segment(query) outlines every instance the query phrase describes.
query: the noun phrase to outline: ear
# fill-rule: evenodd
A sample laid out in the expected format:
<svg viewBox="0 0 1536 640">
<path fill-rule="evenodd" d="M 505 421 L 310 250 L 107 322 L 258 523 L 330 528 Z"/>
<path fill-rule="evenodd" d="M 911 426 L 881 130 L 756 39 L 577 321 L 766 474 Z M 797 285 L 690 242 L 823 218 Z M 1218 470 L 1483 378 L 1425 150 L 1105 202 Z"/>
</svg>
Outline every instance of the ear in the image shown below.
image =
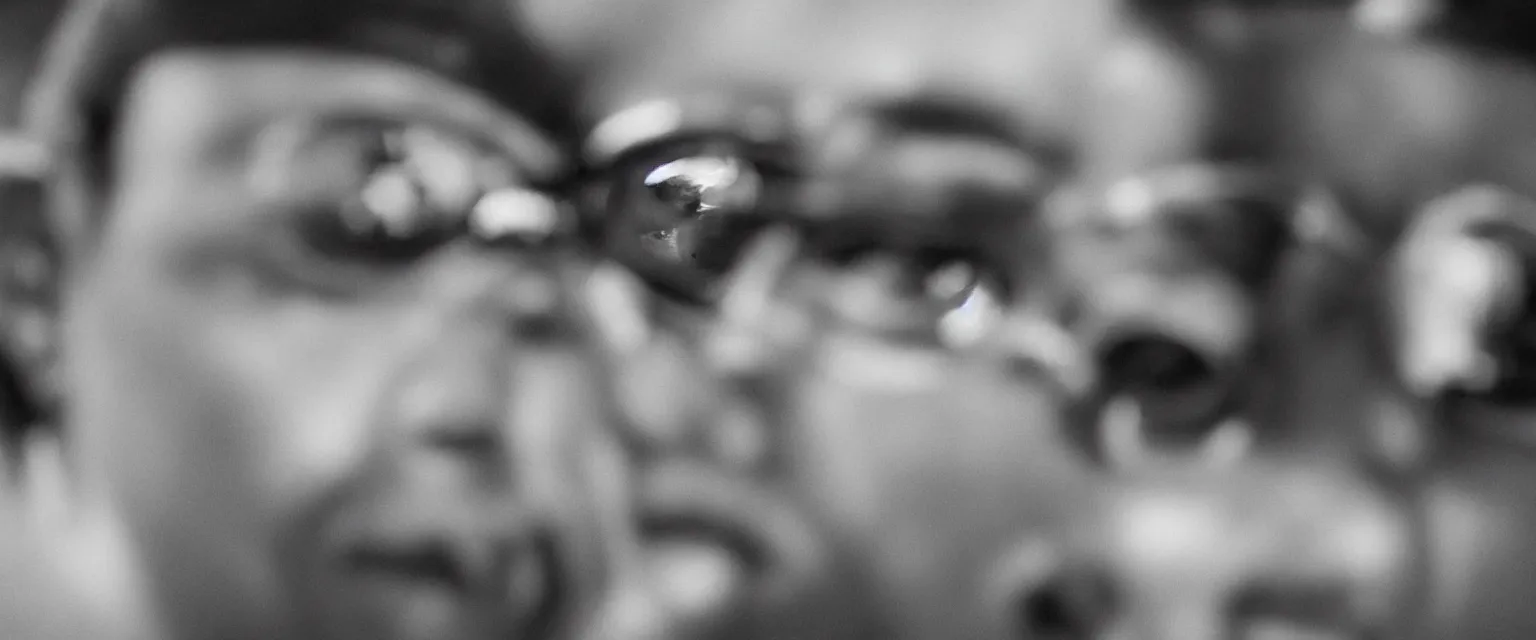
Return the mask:
<svg viewBox="0 0 1536 640">
<path fill-rule="evenodd" d="M 59 401 L 56 377 L 58 350 L 57 328 L 60 262 L 59 248 L 47 216 L 45 179 L 47 156 L 42 146 L 20 134 L 0 132 L 0 436 L 8 440 L 20 437 L 29 430 L 46 427 L 53 423 Z"/>
</svg>

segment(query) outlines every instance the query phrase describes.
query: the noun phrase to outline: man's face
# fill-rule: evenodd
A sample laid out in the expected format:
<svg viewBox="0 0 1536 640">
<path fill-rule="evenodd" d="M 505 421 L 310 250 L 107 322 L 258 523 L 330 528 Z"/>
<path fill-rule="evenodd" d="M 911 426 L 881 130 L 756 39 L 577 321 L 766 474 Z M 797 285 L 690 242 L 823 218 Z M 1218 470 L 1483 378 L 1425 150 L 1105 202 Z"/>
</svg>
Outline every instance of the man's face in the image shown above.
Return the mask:
<svg viewBox="0 0 1536 640">
<path fill-rule="evenodd" d="M 1536 518 L 1531 507 L 1536 481 L 1528 431 L 1532 426 L 1529 354 L 1533 210 L 1529 160 L 1533 142 L 1528 128 L 1536 82 L 1529 70 L 1442 45 L 1411 43 L 1387 50 L 1373 93 L 1397 103 L 1394 121 L 1414 124 L 1400 136 L 1422 160 L 1397 164 L 1353 162 L 1355 184 L 1377 187 L 1372 195 L 1385 196 L 1387 181 L 1415 185 L 1397 197 L 1367 200 L 1383 211 L 1397 214 L 1404 232 L 1398 241 L 1393 319 L 1398 375 L 1428 418 L 1420 423 L 1420 437 L 1431 444 L 1426 455 L 1408 471 L 1415 478 L 1425 526 L 1429 586 L 1426 628 L 1433 637 L 1498 638 L 1526 635 L 1536 629 L 1536 618 L 1523 603 L 1536 587 L 1527 570 L 1536 554 L 1530 541 Z M 1431 87 L 1449 100 L 1431 113 L 1407 94 Z M 1471 91 L 1483 97 L 1465 101 Z"/>
<path fill-rule="evenodd" d="M 618 231 L 616 242 L 667 287 L 716 304 L 698 332 L 687 322 L 672 326 L 706 364 L 678 365 L 670 389 L 665 366 L 643 358 L 636 375 L 655 394 L 683 399 L 644 415 L 658 477 L 689 464 L 714 468 L 698 486 L 746 485 L 736 508 L 698 506 L 720 529 L 768 528 L 755 540 L 797 577 L 795 552 L 830 558 L 788 602 L 759 599 L 754 603 L 788 613 L 748 617 L 749 632 L 771 636 L 791 622 L 800 635 L 994 638 L 1019 633 L 1014 588 L 1036 538 L 1089 489 L 1082 458 L 1062 435 L 1066 400 L 1053 352 L 1068 336 L 1041 337 L 1057 317 L 1025 317 L 1023 353 L 972 342 L 1033 294 L 1018 275 L 1035 267 L 1034 217 L 1045 194 L 1060 181 L 1098 179 L 1198 157 L 1205 151 L 1207 83 L 1185 56 L 1131 22 L 1111 2 L 760 2 L 529 4 L 526 14 L 536 33 L 585 64 L 579 113 L 592 132 L 581 149 L 602 185 L 593 201 Z M 689 497 L 660 495 L 650 507 L 687 522 Z M 777 221 L 794 227 L 798 243 L 753 245 Z M 663 362 L 687 361 L 690 355 L 651 355 Z M 776 537 L 818 539 L 802 548 Z M 974 302 L 965 314 L 950 314 L 964 299 Z M 677 409 L 692 400 L 715 411 Z M 777 527 L 765 512 L 797 523 Z"/>
<path fill-rule="evenodd" d="M 1405 620 L 1427 638 L 1504 638 L 1528 635 L 1536 621 L 1523 603 L 1536 587 L 1525 570 L 1536 552 L 1529 542 L 1536 518 L 1530 507 L 1536 479 L 1525 431 L 1531 424 L 1526 366 L 1532 224 L 1529 123 L 1536 85 L 1529 68 L 1443 43 L 1415 41 L 1386 44 L 1368 41 L 1339 46 L 1333 62 L 1309 70 L 1299 88 L 1311 103 L 1297 136 L 1307 140 L 1305 156 L 1348 200 L 1385 249 L 1378 282 L 1360 295 L 1377 299 L 1371 335 L 1392 336 L 1377 358 L 1386 364 L 1378 386 L 1391 391 L 1383 403 L 1396 416 L 1384 424 L 1358 423 L 1366 459 L 1389 460 L 1387 478 L 1376 490 L 1402 493 L 1418 527 L 1421 604 Z"/>
<path fill-rule="evenodd" d="M 1097 434 L 1103 459 L 1115 469 L 1106 490 L 1074 511 L 1075 533 L 1057 539 L 1026 599 L 1055 614 L 1046 628 L 1071 637 L 1388 637 L 1414 627 L 1423 582 L 1422 531 L 1409 490 L 1389 470 L 1396 459 L 1415 455 L 1418 414 L 1402 397 L 1389 364 L 1373 293 L 1380 280 L 1371 262 L 1305 255 L 1312 249 L 1293 247 L 1285 251 L 1283 275 L 1272 279 L 1266 303 L 1250 309 L 1251 350 L 1229 380 L 1204 374 L 1167 386 L 1145 385 L 1127 397 L 1142 397 L 1142 411 L 1104 414 Z M 1214 354 L 1210 320 L 1183 320 L 1159 334 L 1194 353 Z M 1190 401 L 1235 390 L 1238 403 L 1219 405 L 1211 422 L 1211 403 Z M 1171 289 L 1189 291 L 1209 285 L 1196 279 Z M 1392 445 L 1364 456 L 1373 439 Z M 1204 425 L 1192 443 L 1188 424 Z"/>
<path fill-rule="evenodd" d="M 1092 352 L 1143 377 L 1130 413 L 1112 401 L 1097 405 L 1104 431 L 1157 429 L 1186 455 L 1191 437 L 1222 436 L 1222 418 L 1237 418 L 1239 438 L 1196 440 L 1195 456 L 1128 469 L 1106 504 L 1097 531 L 1109 535 L 1111 582 L 1131 601 L 1130 620 L 1106 621 L 1089 601 L 1089 621 L 1138 625 L 1150 637 L 1218 637 L 1234 624 L 1280 637 L 1347 635 L 1404 626 L 1434 637 L 1512 637 L 1532 625 L 1528 607 L 1532 481 L 1519 394 L 1493 398 L 1435 387 L 1411 393 L 1403 345 L 1383 339 L 1418 323 L 1475 323 L 1477 281 L 1432 288 L 1430 276 L 1399 280 L 1387 248 L 1426 202 L 1469 184 L 1488 182 L 1529 196 L 1531 79 L 1511 65 L 1434 46 L 1385 46 L 1349 36 L 1343 13 L 1281 18 L 1266 26 L 1223 20 L 1220 9 L 1181 25 L 1188 46 L 1170 47 L 1108 27 L 1123 24 L 1108 7 L 1011 3 L 1007 6 L 867 3 L 801 4 L 741 1 L 701 8 L 681 1 L 606 6 L 608 18 L 574 25 L 547 13 L 549 40 L 561 47 L 590 40 L 606 46 L 577 49 L 593 67 L 583 115 L 596 123 L 646 100 L 667 106 L 628 121 L 640 134 L 601 137 L 590 149 L 600 155 L 649 142 L 636 183 L 678 159 L 720 158 L 772 138 L 789 116 L 719 115 L 744 103 L 801 104 L 805 113 L 842 115 L 931 95 L 989 111 L 1025 134 L 1025 149 L 1070 149 L 1067 177 L 1098 187 L 1164 164 L 1217 155 L 1269 165 L 1282 177 L 1302 176 L 1336 192 L 1359 227 L 1351 260 L 1300 262 L 1293 279 L 1234 271 L 1217 259 L 1203 265 L 1198 239 L 1156 229 L 1065 238 L 1046 282 L 1083 297 L 1066 327 Z M 993 396 L 954 359 L 901 368 L 889 343 L 869 349 L 863 327 L 820 333 L 812 351 L 832 355 L 784 368 L 790 419 L 767 421 L 787 443 L 791 493 L 804 489 L 812 516 L 855 546 L 874 616 L 916 636 L 943 632 L 984 635 L 999 628 L 976 598 L 976 562 L 1001 562 L 1001 540 L 1029 540 L 1075 471 L 1037 462 L 1067 451 L 1063 443 L 1032 439 L 982 415 L 995 408 L 1028 431 L 1054 429 L 1056 399 L 1033 395 L 1034 381 Z M 710 130 L 724 120 L 752 143 L 672 147 L 666 129 Z M 751 187 L 696 174 L 700 194 L 716 188 L 726 208 Z M 890 264 L 832 262 L 855 282 L 876 282 Z M 1108 462 L 1135 461 L 1150 443 L 1109 439 Z M 920 177 L 856 193 L 919 193 Z M 881 201 L 894 220 L 911 203 L 943 202 L 912 196 Z M 681 232 L 657 238 L 677 258 L 692 240 Z M 944 382 L 923 385 L 898 372 L 926 371 Z M 839 166 L 847 156 L 827 151 L 816 171 Z M 1060 613 L 1050 584 L 1034 602 Z M 813 271 L 820 288 L 836 290 L 837 275 Z M 1429 275 L 1456 275 L 1439 260 L 1426 261 Z M 762 323 L 793 328 L 786 318 L 762 312 Z M 1304 206 L 1288 214 L 1306 232 Z M 689 112 L 713 117 L 707 124 L 687 122 Z M 880 384 L 912 384 L 897 394 Z M 1229 217 L 1252 218 L 1241 205 Z"/>
<path fill-rule="evenodd" d="M 1093 627 L 1132 629 L 1148 637 L 1196 637 L 1238 625 L 1283 637 L 1343 637 L 1510 638 L 1530 634 L 1530 533 L 1536 525 L 1530 505 L 1536 480 L 1530 458 L 1528 348 L 1533 209 L 1528 165 L 1532 81 L 1527 69 L 1437 43 L 1379 43 L 1346 38 L 1327 46 L 1328 56 L 1292 60 L 1288 101 L 1300 107 L 1285 124 L 1308 171 L 1344 197 L 1372 249 L 1367 261 L 1322 277 L 1349 302 L 1334 305 L 1333 320 L 1303 332 L 1274 335 L 1286 358 L 1270 387 L 1281 392 L 1283 412 L 1257 425 L 1270 436 L 1237 468 L 1213 469 L 1191 465 L 1127 475 L 1091 530 L 1109 537 L 1068 573 L 1104 580 L 1119 598 L 1114 606 L 1076 608 Z M 1307 309 L 1306 296 L 1285 298 L 1289 313 Z"/>
<path fill-rule="evenodd" d="M 536 133 L 463 88 L 399 65 L 338 54 L 193 51 L 154 58 L 131 85 L 112 160 L 112 182 L 88 259 L 72 271 L 65 316 L 73 421 L 90 469 L 100 473 L 144 563 L 148 582 L 172 637 L 545 638 L 566 633 L 600 586 L 605 559 L 598 487 L 616 471 L 601 464 L 603 404 L 569 291 L 579 263 L 565 241 L 566 220 L 536 186 L 559 170 L 557 152 Z"/>
</svg>

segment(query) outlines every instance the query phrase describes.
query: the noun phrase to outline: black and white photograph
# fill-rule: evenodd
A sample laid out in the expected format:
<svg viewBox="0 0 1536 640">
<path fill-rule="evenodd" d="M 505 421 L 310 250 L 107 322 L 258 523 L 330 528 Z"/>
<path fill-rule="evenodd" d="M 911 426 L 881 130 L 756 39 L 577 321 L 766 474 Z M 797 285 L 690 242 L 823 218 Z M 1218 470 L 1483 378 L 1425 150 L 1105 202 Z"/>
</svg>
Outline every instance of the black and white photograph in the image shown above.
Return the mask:
<svg viewBox="0 0 1536 640">
<path fill-rule="evenodd" d="M 1536 0 L 0 0 L 0 640 L 1536 640 Z"/>
</svg>

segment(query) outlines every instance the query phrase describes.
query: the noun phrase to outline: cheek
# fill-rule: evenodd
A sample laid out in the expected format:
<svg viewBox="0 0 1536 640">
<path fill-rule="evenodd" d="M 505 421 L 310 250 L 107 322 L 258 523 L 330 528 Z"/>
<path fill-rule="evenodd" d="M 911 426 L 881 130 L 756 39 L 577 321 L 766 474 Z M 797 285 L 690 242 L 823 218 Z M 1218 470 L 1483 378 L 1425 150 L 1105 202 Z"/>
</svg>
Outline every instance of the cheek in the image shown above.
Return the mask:
<svg viewBox="0 0 1536 640">
<path fill-rule="evenodd" d="M 195 291 L 176 289 L 173 279 L 140 279 L 126 275 L 103 278 L 74 314 L 69 342 L 77 392 L 75 421 L 114 488 L 132 509 L 223 518 L 233 531 L 260 526 L 295 511 L 347 476 L 368 451 L 370 415 L 376 403 L 378 373 L 387 369 L 380 352 L 363 347 L 386 344 L 371 325 L 297 305 L 255 309 L 198 296 Z"/>
<path fill-rule="evenodd" d="M 883 606 L 907 628 L 926 630 L 941 637 L 993 621 L 988 589 L 992 572 L 1016 549 L 1044 533 L 1045 527 L 1061 518 L 1084 485 L 1078 459 L 1061 438 L 1056 402 L 1046 394 L 998 374 L 944 366 L 924 386 L 879 388 L 871 376 L 846 376 L 823 370 L 803 380 L 789 434 L 789 466 L 800 490 L 867 561 L 874 580 L 884 588 Z"/>
</svg>

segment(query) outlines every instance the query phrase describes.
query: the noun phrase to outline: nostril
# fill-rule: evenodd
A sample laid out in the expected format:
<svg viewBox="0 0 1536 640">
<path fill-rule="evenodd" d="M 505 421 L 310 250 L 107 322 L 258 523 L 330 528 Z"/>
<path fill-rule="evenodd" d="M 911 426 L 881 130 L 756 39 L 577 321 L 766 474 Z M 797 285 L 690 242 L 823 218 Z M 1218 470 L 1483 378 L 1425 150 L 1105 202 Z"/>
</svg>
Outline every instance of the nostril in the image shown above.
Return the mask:
<svg viewBox="0 0 1536 640">
<path fill-rule="evenodd" d="M 1113 584 L 1104 572 L 1088 569 L 1057 572 L 1036 585 L 1022 591 L 1015 605 L 1014 620 L 1018 638 L 1030 640 L 1090 640 L 1099 636 L 1117 614 L 1119 605 L 1118 596 Z"/>
</svg>

